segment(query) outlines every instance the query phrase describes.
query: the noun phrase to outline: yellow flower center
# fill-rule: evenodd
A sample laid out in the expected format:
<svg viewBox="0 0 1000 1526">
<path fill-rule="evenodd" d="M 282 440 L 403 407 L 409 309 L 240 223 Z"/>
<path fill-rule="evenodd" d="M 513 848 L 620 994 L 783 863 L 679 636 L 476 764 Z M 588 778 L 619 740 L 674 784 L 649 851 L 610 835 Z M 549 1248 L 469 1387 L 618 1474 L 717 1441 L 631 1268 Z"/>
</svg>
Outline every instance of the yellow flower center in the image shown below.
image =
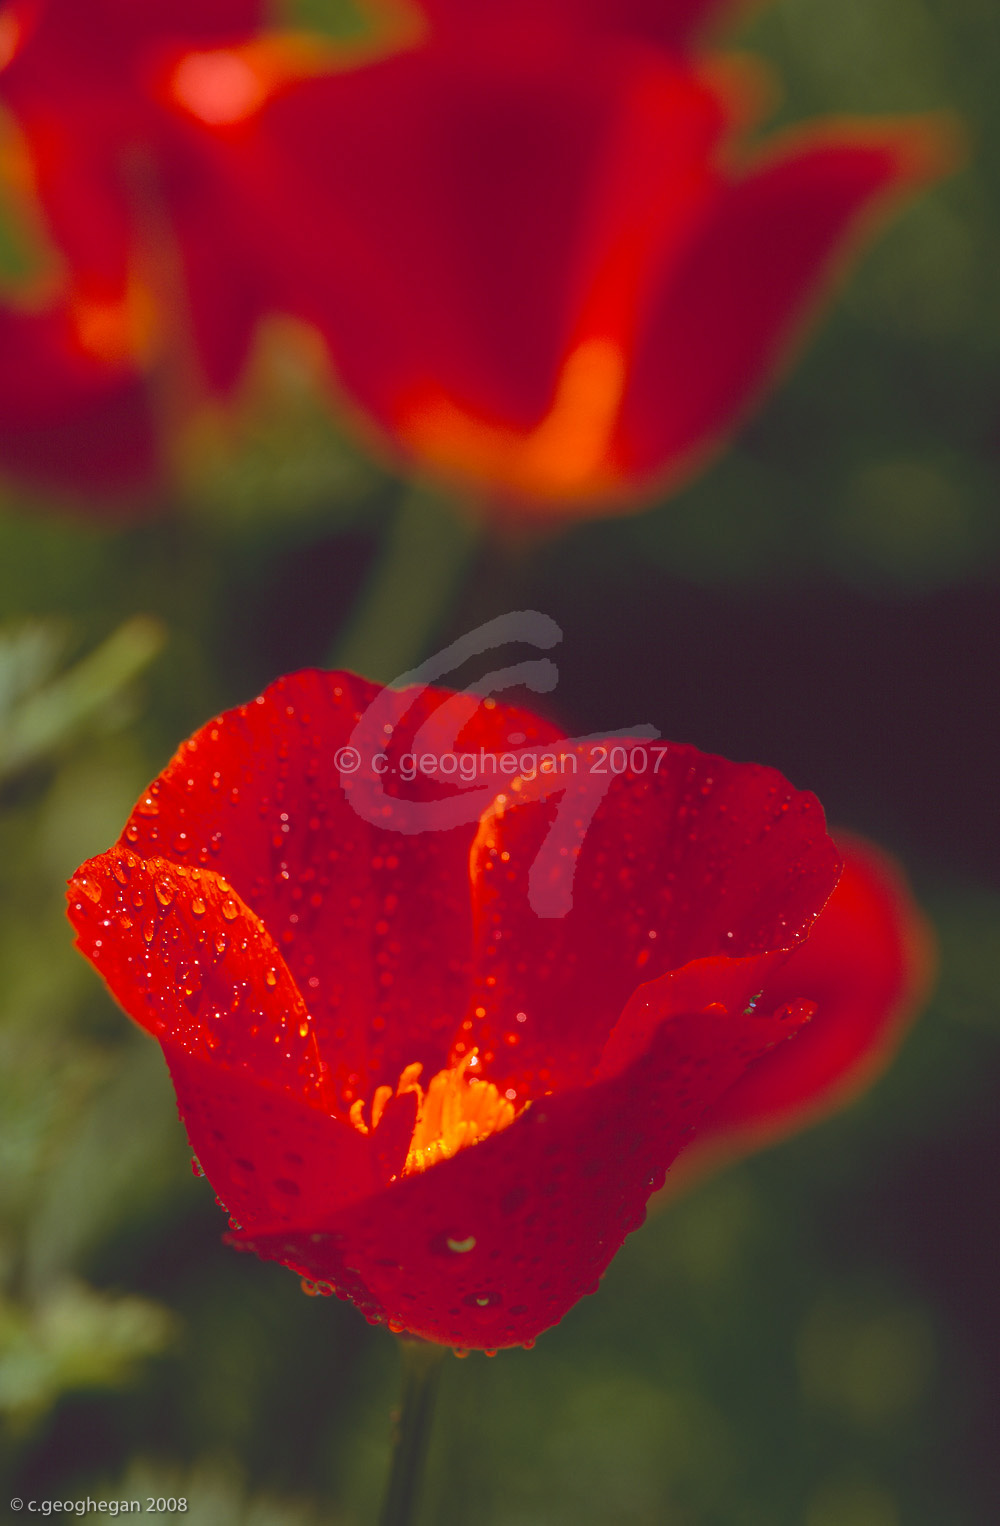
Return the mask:
<svg viewBox="0 0 1000 1526">
<path fill-rule="evenodd" d="M 402 1175 L 410 1175 L 449 1158 L 459 1151 L 509 1126 L 528 1103 L 519 1108 L 491 1082 L 472 1074 L 480 1063 L 475 1048 L 455 1065 L 436 1073 L 425 1088 L 418 1083 L 423 1066 L 417 1062 L 405 1068 L 395 1089 L 387 1085 L 378 1086 L 372 1099 L 369 1125 L 363 1119 L 364 1099 L 355 1100 L 350 1110 L 350 1122 L 366 1136 L 377 1128 L 391 1097 L 413 1092 L 417 1093 L 418 1111 Z"/>
</svg>

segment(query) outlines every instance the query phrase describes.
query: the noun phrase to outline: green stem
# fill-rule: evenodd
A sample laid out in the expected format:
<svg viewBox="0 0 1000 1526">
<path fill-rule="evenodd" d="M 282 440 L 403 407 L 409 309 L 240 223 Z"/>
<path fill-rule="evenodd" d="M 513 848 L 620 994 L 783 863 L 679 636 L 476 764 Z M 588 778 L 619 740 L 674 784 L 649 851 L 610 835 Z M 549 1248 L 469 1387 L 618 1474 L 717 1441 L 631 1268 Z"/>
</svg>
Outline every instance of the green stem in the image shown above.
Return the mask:
<svg viewBox="0 0 1000 1526">
<path fill-rule="evenodd" d="M 478 527 L 471 513 L 463 515 L 416 487 L 405 492 L 357 608 L 345 633 L 339 638 L 331 658 L 333 666 L 352 670 L 374 681 L 389 683 L 424 658 L 437 632 L 447 618 L 478 541 Z"/>
<path fill-rule="evenodd" d="M 446 1348 L 434 1343 L 403 1338 L 399 1342 L 402 1365 L 402 1391 L 400 1408 L 394 1431 L 390 1473 L 378 1526 L 410 1526 L 416 1519 L 439 1379 Z"/>
</svg>

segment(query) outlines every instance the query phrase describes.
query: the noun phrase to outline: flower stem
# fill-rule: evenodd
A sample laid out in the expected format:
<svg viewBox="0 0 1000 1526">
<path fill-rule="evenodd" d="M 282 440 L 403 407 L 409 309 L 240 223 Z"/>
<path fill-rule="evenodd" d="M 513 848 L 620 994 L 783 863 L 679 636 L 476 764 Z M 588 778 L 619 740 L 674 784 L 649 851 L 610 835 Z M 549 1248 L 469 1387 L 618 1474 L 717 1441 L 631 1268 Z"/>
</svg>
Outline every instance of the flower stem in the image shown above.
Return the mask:
<svg viewBox="0 0 1000 1526">
<path fill-rule="evenodd" d="M 416 486 L 405 490 L 359 604 L 332 654 L 332 666 L 353 670 L 374 681 L 388 683 L 420 662 L 449 613 L 476 546 L 479 531 L 472 513 L 462 514 Z"/>
<path fill-rule="evenodd" d="M 402 1365 L 402 1383 L 401 1402 L 394 1431 L 391 1467 L 378 1526 L 409 1526 L 415 1522 L 439 1379 L 446 1348 L 431 1342 L 403 1338 L 399 1342 Z"/>
</svg>

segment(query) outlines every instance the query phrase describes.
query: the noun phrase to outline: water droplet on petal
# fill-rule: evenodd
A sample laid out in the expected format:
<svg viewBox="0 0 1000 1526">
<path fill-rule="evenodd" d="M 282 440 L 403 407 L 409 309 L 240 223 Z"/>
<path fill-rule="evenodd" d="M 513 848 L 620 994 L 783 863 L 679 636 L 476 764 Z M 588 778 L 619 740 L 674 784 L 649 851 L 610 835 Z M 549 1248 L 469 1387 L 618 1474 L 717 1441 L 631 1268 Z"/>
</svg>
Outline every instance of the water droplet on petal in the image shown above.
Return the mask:
<svg viewBox="0 0 1000 1526">
<path fill-rule="evenodd" d="M 495 1291 L 484 1291 L 479 1293 L 470 1294 L 463 1300 L 466 1305 L 483 1310 L 499 1306 L 503 1301 L 502 1295 Z"/>
</svg>

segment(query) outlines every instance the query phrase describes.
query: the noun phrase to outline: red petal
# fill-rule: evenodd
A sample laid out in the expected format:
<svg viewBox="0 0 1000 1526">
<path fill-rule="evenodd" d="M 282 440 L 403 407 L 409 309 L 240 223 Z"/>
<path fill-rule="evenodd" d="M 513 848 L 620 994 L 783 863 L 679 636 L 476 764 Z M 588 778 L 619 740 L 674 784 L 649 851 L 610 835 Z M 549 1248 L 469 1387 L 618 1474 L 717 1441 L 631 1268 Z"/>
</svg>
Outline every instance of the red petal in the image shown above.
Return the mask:
<svg viewBox="0 0 1000 1526">
<path fill-rule="evenodd" d="M 35 314 L 19 313 L 0 308 L 0 466 L 14 475 L 43 485 L 85 493 L 120 493 L 150 488 L 158 472 L 158 453 L 145 378 L 126 368 L 105 365 L 80 351 L 66 310 Z"/>
<path fill-rule="evenodd" d="M 525 69 L 515 98 L 499 68 L 476 52 L 470 58 L 423 50 L 344 75 L 306 83 L 276 100 L 266 111 L 262 131 L 299 182 L 286 180 L 275 218 L 293 311 L 317 323 L 330 340 L 337 372 L 355 397 L 391 429 L 400 397 L 420 390 L 429 379 L 486 410 L 529 423 L 544 409 L 563 339 L 566 277 L 573 264 L 582 197 L 611 102 L 593 99 L 592 81 L 576 81 L 545 66 Z M 306 200 L 316 209 L 307 226 L 294 212 Z"/>
<path fill-rule="evenodd" d="M 619 449 L 623 468 L 630 477 L 690 470 L 692 453 L 703 451 L 733 424 L 767 382 L 844 259 L 888 202 L 943 171 L 943 144 L 924 126 L 852 129 L 849 124 L 795 137 L 788 147 L 722 193 L 679 264 L 671 257 L 661 288 L 651 302 L 633 356 L 620 424 Z"/>
<path fill-rule="evenodd" d="M 243 373 L 260 321 L 281 306 L 261 251 L 262 235 L 257 207 L 249 208 L 235 190 L 226 166 L 231 144 L 221 155 L 217 132 L 173 112 L 162 138 L 159 187 L 177 245 L 183 292 L 178 294 L 179 313 L 190 322 L 190 337 L 204 382 L 217 395 L 231 392 Z"/>
<path fill-rule="evenodd" d="M 563 355 L 577 321 L 573 306 L 592 278 L 591 265 L 605 256 L 607 206 L 637 222 L 636 188 L 682 186 L 721 119 L 717 101 L 696 78 L 663 61 L 551 39 L 524 55 L 515 36 L 477 36 L 462 47 L 425 47 L 353 72 L 288 88 L 264 110 L 253 147 L 245 146 L 247 176 L 272 163 L 267 191 L 289 306 L 327 334 L 338 373 L 354 397 L 391 431 L 401 429 L 434 397 L 449 397 L 477 416 L 521 429 L 533 428 L 549 407 Z M 306 222 L 297 211 L 306 202 L 313 210 Z"/>
<path fill-rule="evenodd" d="M 211 47 L 239 41 L 255 33 L 266 22 L 268 7 L 265 0 L 144 0 L 140 6 L 129 0 L 89 0 L 82 6 L 75 0 L 33 0 L 33 4 L 20 6 L 26 24 L 23 51 L 31 50 L 30 70 L 37 77 L 58 66 L 81 80 L 90 75 L 120 80 L 120 64 L 153 47 Z M 20 49 L 15 61 L 20 63 Z"/>
<path fill-rule="evenodd" d="M 599 748 L 589 743 L 578 749 L 579 773 L 563 773 L 568 787 L 557 801 L 516 806 L 482 828 L 472 862 L 478 945 L 476 1003 L 483 1015 L 468 1039 L 485 1047 L 489 1075 L 521 1087 L 576 1085 L 591 1075 L 603 1051 L 606 1074 L 621 1068 L 645 1048 L 656 1025 L 668 1015 L 717 1002 L 741 1011 L 758 992 L 778 956 L 804 938 L 836 881 L 840 866 L 815 797 L 793 790 L 779 774 L 762 766 L 733 764 L 686 747 L 635 744 L 626 739 Z M 611 774 L 611 746 L 635 761 L 620 775 Z"/>
<path fill-rule="evenodd" d="M 395 1159 L 379 1159 L 389 1141 L 365 1136 L 350 1124 L 304 1104 L 291 1093 L 267 1083 L 247 1071 L 222 1065 L 170 1042 L 161 1040 L 177 1095 L 179 1111 L 194 1153 L 226 1210 L 248 1231 L 291 1225 L 323 1223 L 329 1215 L 380 1190 L 404 1163 L 412 1130 L 415 1098 L 409 1098 L 410 1117 L 402 1120 L 404 1137 L 394 1137 Z"/>
<path fill-rule="evenodd" d="M 70 883 L 70 914 L 81 950 L 92 961 L 130 1016 L 154 1036 L 200 1058 L 246 1071 L 316 1108 L 323 1105 L 323 1080 L 309 1012 L 269 931 L 214 869 L 192 868 L 154 856 L 142 858 L 120 846 L 87 862 Z"/>
<path fill-rule="evenodd" d="M 808 940 L 767 983 L 763 1001 L 771 1006 L 802 996 L 817 1003 L 817 1015 L 792 1044 L 756 1063 L 706 1115 L 690 1154 L 680 1167 L 687 1176 L 717 1158 L 744 1153 L 799 1129 L 839 1108 L 868 1086 L 888 1064 L 928 988 L 933 964 L 933 937 L 897 866 L 878 849 L 843 832 L 835 838 L 844 856 L 844 873 Z"/>
<path fill-rule="evenodd" d="M 245 1224 L 320 1215 L 379 1188 L 405 1161 L 413 1120 L 386 1157 L 389 1135 L 374 1140 L 329 1114 L 327 1081 L 310 1015 L 269 932 L 216 872 L 138 856 L 121 846 L 88 862 L 70 884 L 70 915 L 81 951 L 93 962 L 129 1015 L 162 1042 L 193 1148 L 227 1208 Z"/>
<path fill-rule="evenodd" d="M 503 4 L 474 3 L 470 0 L 421 0 L 421 8 L 434 24 L 451 29 L 482 26 L 501 18 L 510 30 L 530 35 L 541 26 L 584 32 L 630 36 L 671 47 L 685 46 L 716 10 L 733 10 L 732 0 L 648 0 L 547 0 L 543 8 L 534 0 L 504 0 Z"/>
<path fill-rule="evenodd" d="M 643 1058 L 613 1079 L 537 1102 L 506 1130 L 428 1170 L 394 1184 L 380 1195 L 300 1230 L 247 1233 L 235 1241 L 347 1293 L 369 1317 L 447 1345 L 488 1349 L 532 1341 L 540 1331 L 557 1322 L 584 1293 L 597 1291 L 598 1279 L 628 1233 L 643 1222 L 646 1201 L 707 1103 L 736 1078 L 753 1057 L 787 1037 L 791 1025 L 780 1018 L 699 1013 L 678 1015 L 661 1027 Z"/>
<path fill-rule="evenodd" d="M 315 1021 L 322 1051 L 337 1063 L 332 1082 L 349 1099 L 398 1080 L 404 1067 L 420 1059 L 431 1074 L 445 1064 L 450 1043 L 468 1004 L 471 942 L 468 878 L 469 843 L 476 812 L 462 801 L 457 828 L 406 833 L 393 831 L 393 795 L 382 791 L 383 776 L 372 775 L 367 757 L 390 745 L 383 725 L 394 725 L 393 755 L 442 751 L 455 745 L 503 747 L 510 730 L 537 735 L 536 721 L 506 707 L 483 708 L 476 697 L 463 702 L 478 718 L 464 729 L 440 691 L 393 693 L 348 675 L 313 671 L 280 680 L 256 701 L 213 720 L 186 743 L 140 802 L 125 829 L 121 844 L 144 857 L 162 856 L 180 864 L 208 866 L 222 874 L 262 921 L 288 965 Z M 366 752 L 363 774 L 348 782 L 370 781 L 379 788 L 372 805 L 344 792 L 337 751 L 349 744 L 362 716 L 370 712 L 377 725 L 357 739 Z M 385 783 L 417 800 L 435 798 L 441 791 L 424 778 L 394 783 L 390 774 Z M 385 711 L 370 711 L 377 698 L 387 701 Z"/>
</svg>

